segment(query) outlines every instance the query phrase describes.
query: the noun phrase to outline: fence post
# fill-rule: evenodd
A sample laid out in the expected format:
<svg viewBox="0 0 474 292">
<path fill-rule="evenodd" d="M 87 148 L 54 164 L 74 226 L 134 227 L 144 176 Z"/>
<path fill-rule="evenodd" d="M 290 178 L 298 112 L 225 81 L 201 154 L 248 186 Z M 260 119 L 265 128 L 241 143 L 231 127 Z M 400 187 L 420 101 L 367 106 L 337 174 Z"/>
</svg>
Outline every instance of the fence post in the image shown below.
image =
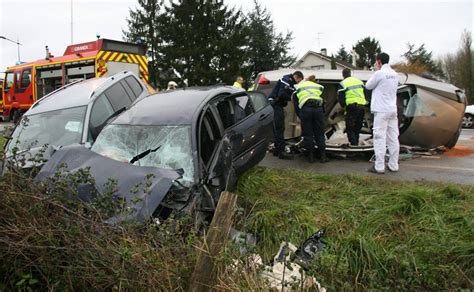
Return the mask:
<svg viewBox="0 0 474 292">
<path fill-rule="evenodd" d="M 227 239 L 232 223 L 232 219 L 237 200 L 237 196 L 235 194 L 228 192 L 222 192 L 211 223 L 203 244 L 199 252 L 195 267 L 188 290 L 193 292 L 208 291 L 213 288 L 216 280 L 216 274 L 215 259 L 222 251 Z"/>
</svg>

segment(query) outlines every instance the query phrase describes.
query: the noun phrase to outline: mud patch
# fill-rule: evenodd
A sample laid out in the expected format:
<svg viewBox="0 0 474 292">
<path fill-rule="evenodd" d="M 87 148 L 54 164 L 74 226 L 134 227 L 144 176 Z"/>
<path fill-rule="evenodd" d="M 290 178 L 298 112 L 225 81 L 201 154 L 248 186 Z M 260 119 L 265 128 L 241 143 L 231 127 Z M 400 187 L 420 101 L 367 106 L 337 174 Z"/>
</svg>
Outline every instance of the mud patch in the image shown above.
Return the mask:
<svg viewBox="0 0 474 292">
<path fill-rule="evenodd" d="M 463 145 L 456 145 L 454 148 L 446 150 L 444 153 L 446 156 L 451 157 L 464 157 L 472 155 L 474 155 L 474 148 Z"/>
</svg>

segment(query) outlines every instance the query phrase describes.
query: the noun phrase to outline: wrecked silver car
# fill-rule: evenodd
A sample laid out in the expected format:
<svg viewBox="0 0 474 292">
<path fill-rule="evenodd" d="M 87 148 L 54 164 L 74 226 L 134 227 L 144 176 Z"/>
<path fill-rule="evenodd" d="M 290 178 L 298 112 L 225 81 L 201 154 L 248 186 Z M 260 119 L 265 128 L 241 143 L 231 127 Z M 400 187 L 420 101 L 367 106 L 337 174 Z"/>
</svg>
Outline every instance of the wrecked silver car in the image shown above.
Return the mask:
<svg viewBox="0 0 474 292">
<path fill-rule="evenodd" d="M 172 211 L 188 211 L 213 212 L 217 204 L 221 191 L 234 188 L 238 175 L 256 165 L 263 159 L 272 136 L 273 110 L 262 93 L 242 91 L 233 87 L 215 87 L 213 88 L 190 88 L 165 92 L 152 95 L 138 101 L 128 110 L 119 115 L 103 129 L 90 150 L 85 148 L 77 149 L 66 147 L 57 151 L 38 174 L 40 181 L 52 176 L 65 164 L 68 171 L 89 168 L 96 182 L 96 189 L 101 192 L 101 185 L 111 177 L 119 181 L 117 196 L 124 198 L 133 206 L 136 219 L 143 220 L 150 216 L 166 216 Z M 150 193 L 142 198 L 144 202 L 134 203 L 134 195 L 129 189 L 143 181 L 144 173 L 151 173 L 150 183 L 152 187 Z"/>
<path fill-rule="evenodd" d="M 434 148 L 439 146 L 454 147 L 460 134 L 466 101 L 464 93 L 458 88 L 453 85 L 423 78 L 413 74 L 399 73 L 398 102 L 398 111 L 400 131 L 400 144 L 425 148 Z M 340 70 L 301 70 L 306 77 L 314 73 L 318 83 L 324 86 L 323 97 L 325 104 L 327 151 L 359 152 L 364 151 L 373 151 L 372 140 L 372 127 L 373 117 L 368 110 L 366 113 L 359 146 L 350 146 L 344 132 L 345 126 L 344 111 L 337 100 L 337 84 L 342 81 L 342 74 Z M 276 83 L 283 75 L 292 73 L 299 68 L 284 69 L 259 73 L 255 80 L 254 89 L 269 94 Z M 285 108 L 286 113 L 285 130 L 285 137 L 289 139 L 298 137 L 301 133 L 300 124 L 292 106 L 290 105 Z M 372 76 L 374 72 L 354 70 L 352 75 L 365 82 Z M 365 90 L 366 97 L 370 103 L 371 91 Z"/>
<path fill-rule="evenodd" d="M 105 78 L 95 78 L 78 81 L 66 85 L 60 88 L 35 102 L 29 110 L 23 115 L 22 119 L 13 132 L 5 148 L 5 162 L 20 158 L 25 161 L 23 167 L 27 168 L 38 161 L 32 161 L 39 153 L 43 159 L 49 158 L 56 148 L 73 144 L 80 144 L 90 147 L 102 129 L 109 120 L 129 107 L 135 100 L 148 95 L 145 85 L 132 73 L 124 71 L 113 76 Z"/>
</svg>

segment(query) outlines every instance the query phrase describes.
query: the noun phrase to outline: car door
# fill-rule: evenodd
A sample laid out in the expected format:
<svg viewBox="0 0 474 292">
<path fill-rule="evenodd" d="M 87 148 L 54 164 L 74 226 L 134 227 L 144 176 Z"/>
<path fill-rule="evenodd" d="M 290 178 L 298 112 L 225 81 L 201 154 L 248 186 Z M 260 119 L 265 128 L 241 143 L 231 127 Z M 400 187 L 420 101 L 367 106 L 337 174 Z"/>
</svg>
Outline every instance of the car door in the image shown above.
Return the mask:
<svg viewBox="0 0 474 292">
<path fill-rule="evenodd" d="M 220 119 L 223 129 L 223 139 L 228 139 L 232 152 L 232 164 L 237 176 L 260 162 L 265 155 L 272 132 L 273 110 L 268 104 L 264 95 L 258 92 L 240 92 L 240 93 L 228 96 L 218 98 L 212 102 L 212 108 Z"/>
<path fill-rule="evenodd" d="M 197 130 L 198 139 L 199 179 L 201 185 L 203 189 L 200 209 L 212 212 L 215 208 L 221 192 L 226 189 L 227 182 L 229 175 L 229 171 L 232 165 L 230 153 L 230 147 L 227 140 L 222 140 L 223 128 L 216 113 L 210 105 L 204 108 L 198 124 Z"/>
</svg>

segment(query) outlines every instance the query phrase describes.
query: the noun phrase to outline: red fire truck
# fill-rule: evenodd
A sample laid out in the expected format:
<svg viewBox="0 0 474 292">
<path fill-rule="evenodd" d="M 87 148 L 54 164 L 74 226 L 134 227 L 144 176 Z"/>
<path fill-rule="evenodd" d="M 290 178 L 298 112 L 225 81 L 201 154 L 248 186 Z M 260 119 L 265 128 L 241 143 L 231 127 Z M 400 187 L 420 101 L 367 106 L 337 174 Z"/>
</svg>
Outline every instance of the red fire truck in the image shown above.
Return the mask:
<svg viewBox="0 0 474 292">
<path fill-rule="evenodd" d="M 3 104 L 3 114 L 4 120 L 12 120 L 16 122 L 23 113 L 30 108 L 33 103 L 47 94 L 75 80 L 112 75 L 124 70 L 133 72 L 147 83 L 148 79 L 148 61 L 146 55 L 146 45 L 136 44 L 106 39 L 99 39 L 95 41 L 67 46 L 63 56 L 53 57 L 46 46 L 46 57 L 36 61 L 8 67 L 4 77 L 2 94 Z"/>
</svg>

